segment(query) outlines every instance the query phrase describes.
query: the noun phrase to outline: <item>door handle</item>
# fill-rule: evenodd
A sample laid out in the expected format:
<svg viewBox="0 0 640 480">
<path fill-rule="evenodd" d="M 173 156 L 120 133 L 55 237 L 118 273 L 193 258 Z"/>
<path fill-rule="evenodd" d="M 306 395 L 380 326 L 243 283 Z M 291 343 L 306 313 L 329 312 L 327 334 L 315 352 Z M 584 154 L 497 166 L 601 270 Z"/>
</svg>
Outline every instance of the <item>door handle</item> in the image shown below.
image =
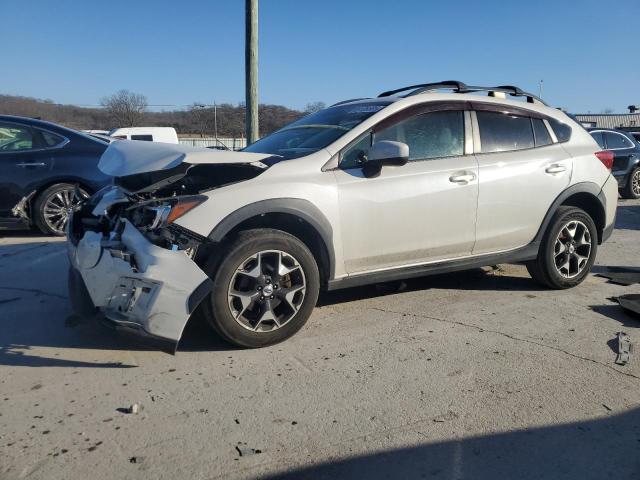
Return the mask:
<svg viewBox="0 0 640 480">
<path fill-rule="evenodd" d="M 17 163 L 16 166 L 19 167 L 23 168 L 30 167 L 44 167 L 47 165 L 43 162 L 24 162 L 22 163 Z"/>
<path fill-rule="evenodd" d="M 449 177 L 449 182 L 465 185 L 472 181 L 476 178 L 476 175 L 472 173 L 465 172 L 465 173 L 453 175 Z"/>
<path fill-rule="evenodd" d="M 554 174 L 563 172 L 567 170 L 566 166 L 559 164 L 553 164 L 551 165 L 545 169 L 545 172 L 550 174 Z"/>
</svg>

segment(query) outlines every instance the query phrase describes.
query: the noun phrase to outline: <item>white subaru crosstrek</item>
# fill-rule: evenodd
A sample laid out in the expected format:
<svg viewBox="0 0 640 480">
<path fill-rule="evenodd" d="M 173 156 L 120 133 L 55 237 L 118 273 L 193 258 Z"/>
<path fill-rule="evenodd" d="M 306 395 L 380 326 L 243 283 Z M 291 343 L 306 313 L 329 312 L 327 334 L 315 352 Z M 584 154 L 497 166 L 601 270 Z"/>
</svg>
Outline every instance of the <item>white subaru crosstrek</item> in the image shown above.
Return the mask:
<svg viewBox="0 0 640 480">
<path fill-rule="evenodd" d="M 96 194 L 73 215 L 68 227 L 70 267 L 69 282 L 72 302 L 79 315 L 98 316 L 121 329 L 132 330 L 174 351 L 190 316 L 198 310 L 221 336 L 238 346 L 257 347 L 276 343 L 293 335 L 306 323 L 321 291 L 502 263 L 524 262 L 534 280 L 554 289 L 573 287 L 583 281 L 594 262 L 598 245 L 607 239 L 613 230 L 618 191 L 616 181 L 611 175 L 612 153 L 600 150 L 591 136 L 567 115 L 515 87 L 472 87 L 456 81 L 413 86 L 384 93 L 377 97 L 345 101 L 305 117 L 260 140 L 238 153 L 147 142 L 113 142 L 98 164 L 102 171 L 115 177 L 113 185 Z"/>
</svg>

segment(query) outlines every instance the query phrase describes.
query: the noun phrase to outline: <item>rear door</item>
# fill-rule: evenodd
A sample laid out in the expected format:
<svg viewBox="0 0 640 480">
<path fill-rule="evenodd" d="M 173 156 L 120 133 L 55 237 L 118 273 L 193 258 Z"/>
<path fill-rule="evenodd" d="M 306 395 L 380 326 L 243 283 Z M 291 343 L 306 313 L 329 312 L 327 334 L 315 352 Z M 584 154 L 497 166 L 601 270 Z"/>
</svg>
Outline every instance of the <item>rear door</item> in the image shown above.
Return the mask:
<svg viewBox="0 0 640 480">
<path fill-rule="evenodd" d="M 479 167 L 479 189 L 476 239 L 473 254 L 482 254 L 505 251 L 524 246 L 533 240 L 548 210 L 555 199 L 570 183 L 573 162 L 560 143 L 553 143 L 546 121 L 534 112 L 477 103 L 474 114 L 474 144 Z"/>
<path fill-rule="evenodd" d="M 442 260 L 470 255 L 474 241 L 477 194 L 477 164 L 465 141 L 465 135 L 470 126 L 470 114 L 463 112 L 464 102 L 437 111 L 409 113 L 401 111 L 397 118 L 388 119 L 346 148 L 341 155 L 340 169 L 335 172 L 338 188 L 345 268 L 350 274 Z M 372 141 L 391 140 L 407 143 L 411 160 L 406 165 L 383 167 L 379 177 L 365 178 L 362 172 L 362 165 Z"/>
</svg>

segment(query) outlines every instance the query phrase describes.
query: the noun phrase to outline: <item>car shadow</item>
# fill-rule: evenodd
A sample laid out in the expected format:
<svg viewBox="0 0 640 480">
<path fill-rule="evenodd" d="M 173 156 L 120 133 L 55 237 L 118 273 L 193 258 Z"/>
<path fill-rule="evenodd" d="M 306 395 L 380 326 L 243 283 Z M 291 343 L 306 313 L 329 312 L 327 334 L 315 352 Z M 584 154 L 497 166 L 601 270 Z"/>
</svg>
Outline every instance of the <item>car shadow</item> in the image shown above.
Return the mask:
<svg viewBox="0 0 640 480">
<path fill-rule="evenodd" d="M 640 230 L 640 204 L 630 204 L 620 203 L 617 208 L 615 228 L 623 230 Z"/>
<path fill-rule="evenodd" d="M 587 421 L 533 428 L 446 441 L 426 442 L 417 445 L 356 456 L 347 455 L 340 459 L 260 477 L 271 480 L 303 479 L 307 480 L 356 479 L 378 480 L 387 479 L 460 479 L 489 480 L 500 479 L 537 480 L 626 478 L 640 478 L 640 457 L 637 453 L 640 446 L 640 408 L 634 408 L 621 413 Z M 423 424 L 424 436 L 436 427 Z M 421 432 L 421 425 L 411 424 L 411 430 Z M 602 408 L 603 414 L 612 409 L 603 403 Z"/>
<path fill-rule="evenodd" d="M 489 268 L 479 268 L 470 270 L 414 278 L 401 281 L 388 282 L 321 293 L 317 306 L 324 306 L 407 292 L 435 289 L 449 289 L 473 291 L 508 291 L 531 292 L 546 290 L 545 288 L 537 284 L 528 276 L 517 276 Z"/>
</svg>

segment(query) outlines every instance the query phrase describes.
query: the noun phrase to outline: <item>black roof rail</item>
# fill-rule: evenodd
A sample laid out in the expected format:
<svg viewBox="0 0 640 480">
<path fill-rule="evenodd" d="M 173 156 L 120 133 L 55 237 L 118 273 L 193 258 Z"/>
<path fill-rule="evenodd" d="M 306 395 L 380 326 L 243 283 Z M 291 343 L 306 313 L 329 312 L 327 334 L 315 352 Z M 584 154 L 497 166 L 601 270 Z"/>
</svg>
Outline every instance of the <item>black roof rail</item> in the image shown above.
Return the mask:
<svg viewBox="0 0 640 480">
<path fill-rule="evenodd" d="M 332 107 L 348 103 L 360 100 L 364 100 L 369 98 L 367 97 L 362 97 L 360 98 L 356 98 L 340 101 L 329 106 L 330 107 Z"/>
<path fill-rule="evenodd" d="M 431 83 L 419 84 L 401 88 L 384 92 L 378 95 L 378 98 L 383 97 L 391 96 L 404 91 L 413 90 L 418 90 L 423 91 L 430 90 L 443 89 L 447 88 L 449 89 L 453 89 L 459 92 L 467 90 L 467 85 L 462 82 L 457 81 L 453 80 Z"/>
<path fill-rule="evenodd" d="M 539 103 L 547 105 L 543 100 L 533 94 L 526 92 L 515 86 L 505 85 L 492 87 L 482 86 L 471 86 L 458 81 L 442 81 L 444 82 L 431 83 L 414 85 L 381 93 L 378 97 L 384 97 L 394 95 L 406 91 L 411 91 L 404 96 L 416 95 L 428 91 L 440 89 L 450 89 L 457 93 L 470 93 L 483 91 L 492 92 L 499 92 L 508 94 L 512 96 L 521 97 L 526 97 L 527 103 Z"/>
</svg>

